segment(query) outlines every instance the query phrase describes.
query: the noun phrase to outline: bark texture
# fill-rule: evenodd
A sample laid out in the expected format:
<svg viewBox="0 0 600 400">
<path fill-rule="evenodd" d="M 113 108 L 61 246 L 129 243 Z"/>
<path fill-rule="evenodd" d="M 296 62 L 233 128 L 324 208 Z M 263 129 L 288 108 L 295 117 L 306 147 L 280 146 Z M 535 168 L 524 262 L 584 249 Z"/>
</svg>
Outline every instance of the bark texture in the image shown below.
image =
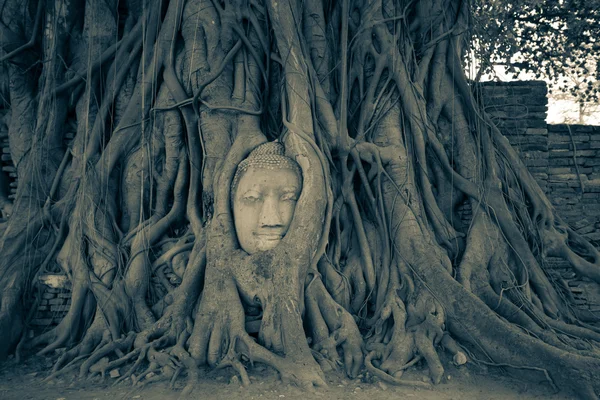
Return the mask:
<svg viewBox="0 0 600 400">
<path fill-rule="evenodd" d="M 274 367 L 283 379 L 308 387 L 325 384 L 323 371 L 340 368 L 353 378 L 364 368 L 388 383 L 425 387 L 443 380 L 442 350 L 448 351 L 457 365 L 472 360 L 532 372 L 533 378 L 592 399 L 600 389 L 599 317 L 578 313 L 565 281 L 543 269 L 543 256 L 565 257 L 577 274 L 600 284 L 600 253 L 563 223 L 510 145 L 474 100 L 461 61 L 469 47 L 470 3 L 457 0 L 360 0 L 326 1 L 222 0 L 31 1 L 5 0 L 0 9 L 2 81 L 1 135 L 7 136 L 18 182 L 14 203 L 7 196 L 7 187 L 0 188 L 0 208 L 5 219 L 0 225 L 0 356 L 34 350 L 42 354 L 65 348 L 49 377 L 75 370 L 82 376 L 125 366 L 121 378 L 144 384 L 160 380 L 172 381 L 187 370 L 186 392 L 192 391 L 202 365 L 233 368 L 248 385 L 248 367 L 257 361 Z M 257 145 L 277 138 L 302 168 L 303 187 L 288 234 L 277 248 L 249 255 L 239 248 L 231 216 L 230 186 L 236 167 Z M 50 271 L 66 273 L 72 285 L 72 304 L 61 324 L 31 339 L 27 334 L 29 302 L 39 275 Z M 428 367 L 428 382 L 402 379 L 403 372 L 420 361 Z M 462 223 L 457 210 L 466 202 L 474 211 L 469 226 Z"/>
</svg>

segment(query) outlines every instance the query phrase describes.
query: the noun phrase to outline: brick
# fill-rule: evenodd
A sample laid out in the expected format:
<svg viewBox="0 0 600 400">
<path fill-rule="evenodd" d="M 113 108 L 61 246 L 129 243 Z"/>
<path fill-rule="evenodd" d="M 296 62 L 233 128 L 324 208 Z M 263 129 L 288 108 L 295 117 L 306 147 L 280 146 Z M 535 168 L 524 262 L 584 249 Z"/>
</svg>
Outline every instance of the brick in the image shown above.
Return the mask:
<svg viewBox="0 0 600 400">
<path fill-rule="evenodd" d="M 586 184 L 585 190 L 586 192 L 595 193 L 600 193 L 600 182 L 594 181 L 588 181 Z"/>
<path fill-rule="evenodd" d="M 499 126 L 501 133 L 505 136 L 510 140 L 516 137 L 521 138 L 519 137 L 524 137 L 526 128 L 526 125 L 521 128 L 515 128 L 505 129 Z"/>
<path fill-rule="evenodd" d="M 525 161 L 525 163 L 528 166 L 547 166 L 548 164 L 548 160 L 546 159 L 532 159 Z"/>
<path fill-rule="evenodd" d="M 569 150 L 558 149 L 548 153 L 550 158 L 555 158 L 572 157 L 574 153 L 573 151 Z"/>
<path fill-rule="evenodd" d="M 551 131 L 549 131 L 548 138 L 549 143 L 568 143 L 572 141 L 568 135 L 558 134 Z"/>
<path fill-rule="evenodd" d="M 542 173 L 546 174 L 547 170 L 547 167 L 545 166 L 533 166 L 527 168 L 529 172 L 533 174 Z"/>
<path fill-rule="evenodd" d="M 547 159 L 548 157 L 548 152 L 544 151 L 530 151 L 523 154 L 523 158 L 524 160 L 533 159 Z"/>
<path fill-rule="evenodd" d="M 526 143 L 521 145 L 520 146 L 521 151 L 543 151 L 547 150 L 547 145 L 545 144 L 530 144 Z"/>
<path fill-rule="evenodd" d="M 56 306 L 51 306 L 51 308 L 50 308 L 52 312 L 66 312 L 69 310 L 70 306 L 71 305 L 54 305 Z"/>
<path fill-rule="evenodd" d="M 549 184 L 552 189 L 553 193 L 556 190 L 562 189 L 564 187 L 568 187 L 567 182 L 562 181 L 550 182 L 549 180 Z"/>
<path fill-rule="evenodd" d="M 549 175 L 558 174 L 570 173 L 574 171 L 576 169 L 573 167 L 551 167 L 549 168 L 548 169 L 548 173 Z"/>
<path fill-rule="evenodd" d="M 564 149 L 569 150 L 571 149 L 571 145 L 568 143 L 558 143 L 554 142 L 548 144 L 548 150 L 550 151 L 560 149 Z"/>
<path fill-rule="evenodd" d="M 597 150 L 577 150 L 575 154 L 576 154 L 577 157 L 597 157 Z"/>
<path fill-rule="evenodd" d="M 585 235 L 586 238 L 591 241 L 600 241 L 600 232 L 595 232 L 593 233 L 592 233 Z"/>
<path fill-rule="evenodd" d="M 588 150 L 591 148 L 589 142 L 584 142 L 580 143 L 575 143 L 575 145 L 571 144 L 570 145 L 570 149 L 574 150 L 577 152 L 581 150 Z"/>
<path fill-rule="evenodd" d="M 563 173 L 561 174 L 557 174 L 549 175 L 549 180 L 550 182 L 555 181 L 566 181 L 574 179 L 578 179 L 577 175 L 573 173 Z"/>
<path fill-rule="evenodd" d="M 508 89 L 509 93 L 515 96 L 520 95 L 533 95 L 546 96 L 547 92 L 547 87 L 538 86 L 524 85 L 519 87 L 513 87 Z"/>
<path fill-rule="evenodd" d="M 547 145 L 547 139 L 545 136 L 537 135 L 527 135 L 529 136 L 524 135 L 513 135 L 507 137 L 510 143 L 518 145 L 525 144 L 543 144 Z"/>
<path fill-rule="evenodd" d="M 591 207 L 587 206 L 589 207 L 584 207 L 583 206 L 582 211 L 585 216 L 600 217 L 600 208 L 598 207 Z"/>
<path fill-rule="evenodd" d="M 592 132 L 594 131 L 593 127 L 589 125 L 565 124 L 549 124 L 548 129 L 552 131 L 574 132 Z"/>
<path fill-rule="evenodd" d="M 65 292 L 59 293 L 58 297 L 61 298 L 71 298 L 72 294 L 70 291 L 69 292 Z"/>
<path fill-rule="evenodd" d="M 532 119 L 533 118 L 543 120 L 545 121 L 547 114 L 547 110 L 537 111 L 539 112 L 534 112 L 534 110 L 529 109 L 529 111 L 526 115 L 528 119 Z M 515 113 L 512 113 L 513 117 Z"/>
<path fill-rule="evenodd" d="M 559 206 L 562 205 L 567 204 L 567 199 L 563 198 L 552 198 L 551 200 L 552 204 Z"/>
<path fill-rule="evenodd" d="M 559 166 L 563 166 L 574 165 L 574 161 L 572 159 L 568 158 L 557 158 L 559 159 L 554 158 L 551 162 L 551 165 L 559 167 Z"/>
<path fill-rule="evenodd" d="M 580 203 L 583 204 L 600 204 L 600 200 L 597 198 L 591 199 L 587 198 L 585 199 L 581 199 Z"/>
<path fill-rule="evenodd" d="M 546 136 L 548 132 L 549 131 L 545 128 L 527 128 L 525 132 L 528 135 L 541 135 Z"/>
<path fill-rule="evenodd" d="M 584 143 L 588 143 L 590 140 L 590 136 L 588 135 L 583 135 L 578 132 L 577 134 L 569 135 L 567 137 L 571 143 L 572 142 L 573 142 L 577 144 L 579 143 L 583 144 Z"/>
<path fill-rule="evenodd" d="M 530 128 L 539 128 L 544 130 L 547 131 L 547 125 L 545 119 L 530 119 L 526 121 L 527 123 L 527 127 Z"/>
<path fill-rule="evenodd" d="M 48 293 L 46 292 L 42 294 L 42 299 L 53 299 L 57 296 L 56 295 L 52 293 Z"/>
<path fill-rule="evenodd" d="M 57 298 L 51 299 L 49 301 L 50 306 L 51 305 L 61 305 L 66 302 L 65 301 L 64 299 Z"/>
<path fill-rule="evenodd" d="M 573 194 L 574 190 L 566 185 L 564 185 L 564 182 L 561 183 L 565 186 L 559 187 L 555 186 L 559 184 L 560 183 L 553 183 L 552 185 L 553 187 L 552 196 L 569 195 Z"/>
<path fill-rule="evenodd" d="M 571 187 L 578 189 L 582 188 L 581 187 L 581 183 L 578 179 L 571 181 L 568 182 L 568 186 Z M 582 179 L 584 189 L 587 181 L 587 179 Z"/>
<path fill-rule="evenodd" d="M 572 225 L 573 229 L 578 230 L 582 228 L 590 225 L 591 223 L 589 220 L 584 218 L 585 219 L 582 219 L 573 224 Z M 587 194 L 582 195 L 585 197 Z M 596 196 L 595 194 L 594 196 Z"/>
</svg>

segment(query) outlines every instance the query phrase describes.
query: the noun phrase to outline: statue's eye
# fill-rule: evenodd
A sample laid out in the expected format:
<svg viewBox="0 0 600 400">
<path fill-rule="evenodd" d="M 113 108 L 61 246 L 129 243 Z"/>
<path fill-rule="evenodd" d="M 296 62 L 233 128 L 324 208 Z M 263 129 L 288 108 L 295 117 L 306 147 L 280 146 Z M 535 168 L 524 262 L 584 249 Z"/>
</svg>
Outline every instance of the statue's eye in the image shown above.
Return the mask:
<svg viewBox="0 0 600 400">
<path fill-rule="evenodd" d="M 257 202 L 260 200 L 260 196 L 258 194 L 254 193 L 249 193 L 243 196 L 243 201 L 252 203 Z"/>
<path fill-rule="evenodd" d="M 283 201 L 297 201 L 297 196 L 294 194 L 296 193 L 287 193 L 283 195 L 282 194 L 281 199 Z"/>
</svg>

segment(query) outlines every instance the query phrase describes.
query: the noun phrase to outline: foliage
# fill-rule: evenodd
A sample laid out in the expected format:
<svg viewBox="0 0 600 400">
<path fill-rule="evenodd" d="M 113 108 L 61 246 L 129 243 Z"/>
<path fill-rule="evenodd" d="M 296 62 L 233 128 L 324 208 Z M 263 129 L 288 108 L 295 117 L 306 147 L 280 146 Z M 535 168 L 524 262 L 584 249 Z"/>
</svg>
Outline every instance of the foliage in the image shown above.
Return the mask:
<svg viewBox="0 0 600 400">
<path fill-rule="evenodd" d="M 600 54 L 600 2 L 593 0 L 555 0 L 545 1 L 533 0 L 513 1 L 509 0 L 493 1 L 475 1 L 474 3 L 473 28 L 474 57 L 482 62 L 479 76 L 485 73 L 493 73 L 494 66 L 503 66 L 508 73 L 530 72 L 538 79 L 544 79 L 550 82 L 552 91 L 556 94 L 569 93 L 580 102 L 598 102 L 600 66 L 597 62 Z"/>
</svg>

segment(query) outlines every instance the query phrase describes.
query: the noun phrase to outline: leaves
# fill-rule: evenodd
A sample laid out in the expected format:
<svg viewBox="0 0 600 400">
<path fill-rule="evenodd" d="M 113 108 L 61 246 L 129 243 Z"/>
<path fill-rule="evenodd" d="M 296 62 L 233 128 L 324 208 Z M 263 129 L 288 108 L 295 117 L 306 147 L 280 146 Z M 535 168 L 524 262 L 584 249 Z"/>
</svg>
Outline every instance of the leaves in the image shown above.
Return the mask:
<svg viewBox="0 0 600 400">
<path fill-rule="evenodd" d="M 535 78 L 549 80 L 551 92 L 567 93 L 584 103 L 597 101 L 600 84 L 600 67 L 597 62 L 600 50 L 600 44 L 597 39 L 600 35 L 600 1 L 566 0 L 541 1 L 537 0 L 504 0 L 492 1 L 476 0 L 473 4 L 473 55 L 482 62 L 478 76 L 488 73 L 493 73 L 494 66 L 502 65 L 507 73 L 527 72 L 534 74 Z"/>
</svg>

